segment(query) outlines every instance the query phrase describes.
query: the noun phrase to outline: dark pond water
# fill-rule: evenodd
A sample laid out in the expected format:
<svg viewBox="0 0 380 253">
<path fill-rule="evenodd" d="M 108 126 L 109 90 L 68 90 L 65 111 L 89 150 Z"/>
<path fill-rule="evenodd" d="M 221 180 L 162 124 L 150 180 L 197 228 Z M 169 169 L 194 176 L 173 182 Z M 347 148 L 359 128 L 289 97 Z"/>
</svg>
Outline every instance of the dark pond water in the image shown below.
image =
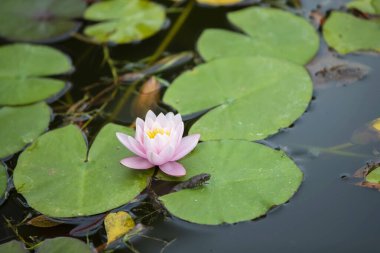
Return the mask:
<svg viewBox="0 0 380 253">
<path fill-rule="evenodd" d="M 379 142 L 374 142 L 364 145 L 354 145 L 345 149 L 346 153 L 331 152 L 326 148 L 350 142 L 351 137 L 355 131 L 374 119 L 380 117 L 379 97 L 380 93 L 380 57 L 367 54 L 355 55 L 351 54 L 343 59 L 365 64 L 372 68 L 370 74 L 361 80 L 346 86 L 341 86 L 331 83 L 315 86 L 314 98 L 307 112 L 292 127 L 266 140 L 265 144 L 283 149 L 293 158 L 304 173 L 303 185 L 289 203 L 273 209 L 264 217 L 256 220 L 232 225 L 206 226 L 192 224 L 173 218 L 160 219 L 153 224 L 154 229 L 145 234 L 151 238 L 139 237 L 133 241 L 135 248 L 142 252 L 160 252 L 164 244 L 157 239 L 173 242 L 165 248 L 165 253 L 210 252 L 253 252 L 268 253 L 307 252 L 311 253 L 332 252 L 380 252 L 379 242 L 380 228 L 377 214 L 380 212 L 380 193 L 375 190 L 356 186 L 350 176 L 368 161 L 377 159 L 376 149 L 380 150 Z M 74 84 L 70 94 L 75 101 L 83 96 L 83 87 L 98 81 L 101 77 L 110 76 L 108 69 L 102 62 L 102 47 L 93 46 L 73 39 L 53 45 L 72 56 L 77 71 L 69 79 Z M 228 8 L 207 8 L 195 7 L 186 22 L 167 50 L 172 53 L 194 49 L 195 42 L 202 31 L 209 27 L 221 27 L 232 30 L 225 17 Z M 138 44 L 112 47 L 111 54 L 114 59 L 134 61 L 151 55 L 168 33 L 166 29 L 152 38 Z M 20 222 L 31 211 L 21 205 L 20 196 L 11 191 L 11 196 L 0 208 L 0 213 L 15 223 Z M 67 235 L 74 226 L 67 225 L 49 229 L 38 229 L 24 226 L 19 229 L 20 234 L 26 239 L 30 236 L 42 238 Z M 346 1 L 320 1 L 302 1 L 303 7 L 298 11 L 307 18 L 310 11 L 321 4 L 323 11 L 340 7 Z M 115 121 L 129 124 L 134 120 L 127 103 Z M 0 233 L 0 240 L 4 242 L 16 237 L 12 230 L 6 226 L 4 218 Z M 96 135 L 96 131 L 104 124 L 104 120 L 98 119 L 88 127 L 90 136 Z M 169 82 L 184 69 L 163 75 Z M 92 237 L 97 247 L 102 237 L 103 229 Z M 15 159 L 6 162 L 11 169 L 15 167 Z M 60 117 L 56 116 L 53 126 L 60 124 Z M 112 112 L 115 105 L 111 103 L 106 112 Z M 327 49 L 322 39 L 321 54 Z M 117 252 L 130 252 L 127 248 Z M 53 107 L 59 107 L 59 102 L 55 102 Z"/>
</svg>

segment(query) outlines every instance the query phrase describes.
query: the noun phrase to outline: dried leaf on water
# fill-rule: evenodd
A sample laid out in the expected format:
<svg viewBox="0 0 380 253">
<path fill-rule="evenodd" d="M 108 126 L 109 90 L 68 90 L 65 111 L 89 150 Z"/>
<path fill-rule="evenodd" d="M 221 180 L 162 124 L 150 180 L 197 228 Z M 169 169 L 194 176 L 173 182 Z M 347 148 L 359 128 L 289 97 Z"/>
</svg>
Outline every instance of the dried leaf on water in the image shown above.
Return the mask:
<svg viewBox="0 0 380 253">
<path fill-rule="evenodd" d="M 122 211 L 120 211 L 116 213 L 111 213 L 107 215 L 104 221 L 104 223 L 107 235 L 107 244 L 109 244 L 128 233 L 131 230 L 135 227 L 135 223 L 133 219 L 128 212 Z"/>
<path fill-rule="evenodd" d="M 37 227 L 45 228 L 54 227 L 59 225 L 62 224 L 62 223 L 55 221 L 52 220 L 47 217 L 48 216 L 43 215 L 39 215 L 31 219 L 26 223 L 29 225 L 31 225 Z"/>
<path fill-rule="evenodd" d="M 362 79 L 367 76 L 370 71 L 370 67 L 364 64 L 339 59 L 335 56 L 329 52 L 327 54 L 321 57 L 317 58 L 307 66 L 312 75 L 314 83 L 318 85 L 325 84 L 332 82 L 336 85 L 345 85 L 350 84 Z"/>
<path fill-rule="evenodd" d="M 154 110 L 156 107 L 160 98 L 160 89 L 161 87 L 159 82 L 155 76 L 153 76 L 147 80 L 141 87 L 139 93 L 134 99 L 133 103 L 132 104 L 132 113 L 133 113 L 135 117 L 140 117 L 140 118 L 144 117 L 149 110 Z"/>
</svg>

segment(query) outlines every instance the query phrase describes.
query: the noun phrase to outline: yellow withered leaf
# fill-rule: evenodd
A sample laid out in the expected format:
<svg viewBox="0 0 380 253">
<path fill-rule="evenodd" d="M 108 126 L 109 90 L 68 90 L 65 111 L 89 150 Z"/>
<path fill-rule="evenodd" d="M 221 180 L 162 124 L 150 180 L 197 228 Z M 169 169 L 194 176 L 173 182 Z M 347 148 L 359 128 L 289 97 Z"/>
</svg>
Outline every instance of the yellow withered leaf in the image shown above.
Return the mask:
<svg viewBox="0 0 380 253">
<path fill-rule="evenodd" d="M 375 130 L 379 132 L 380 132 L 380 118 L 375 119 L 374 121 L 372 121 L 371 125 L 373 128 Z"/>
<path fill-rule="evenodd" d="M 118 211 L 120 212 L 112 213 L 108 214 L 105 219 L 104 222 L 105 227 L 107 235 L 107 244 L 109 244 L 116 240 L 127 233 L 132 229 L 135 227 L 135 223 L 133 219 L 128 212 L 122 211 Z"/>
</svg>

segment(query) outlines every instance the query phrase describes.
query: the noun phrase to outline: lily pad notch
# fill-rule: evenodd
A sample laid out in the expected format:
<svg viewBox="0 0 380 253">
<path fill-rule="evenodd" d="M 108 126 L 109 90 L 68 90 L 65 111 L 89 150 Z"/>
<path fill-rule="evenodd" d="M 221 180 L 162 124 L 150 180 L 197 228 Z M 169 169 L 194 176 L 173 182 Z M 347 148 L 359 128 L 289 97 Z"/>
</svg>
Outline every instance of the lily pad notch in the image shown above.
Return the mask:
<svg viewBox="0 0 380 253">
<path fill-rule="evenodd" d="M 124 148 L 115 137 L 115 132 L 124 132 L 133 134 L 133 130 L 116 124 L 108 124 L 101 129 L 87 155 L 87 146 L 82 132 L 78 127 L 71 125 L 48 132 L 40 137 L 20 155 L 14 174 L 14 182 L 17 191 L 23 195 L 31 207 L 45 215 L 52 217 L 71 217 L 92 215 L 104 212 L 128 203 L 136 197 L 147 185 L 147 178 L 153 173 L 149 171 L 141 172 L 126 168 L 120 164 L 120 160 L 132 154 Z"/>
<path fill-rule="evenodd" d="M 218 141 L 207 141 L 199 144 L 195 150 L 180 162 L 189 169 L 189 173 L 182 179 L 184 180 L 201 173 L 211 173 L 211 178 L 207 184 L 197 189 L 186 189 L 159 197 L 169 212 L 181 219 L 192 222 L 201 224 L 216 225 L 224 223 L 233 223 L 255 219 L 263 215 L 275 206 L 285 203 L 292 197 L 299 187 L 302 181 L 303 175 L 299 168 L 294 163 L 283 151 L 278 151 L 257 143 L 235 140 L 222 140 Z M 167 179 L 164 175 L 158 174 L 163 179 Z"/>
</svg>

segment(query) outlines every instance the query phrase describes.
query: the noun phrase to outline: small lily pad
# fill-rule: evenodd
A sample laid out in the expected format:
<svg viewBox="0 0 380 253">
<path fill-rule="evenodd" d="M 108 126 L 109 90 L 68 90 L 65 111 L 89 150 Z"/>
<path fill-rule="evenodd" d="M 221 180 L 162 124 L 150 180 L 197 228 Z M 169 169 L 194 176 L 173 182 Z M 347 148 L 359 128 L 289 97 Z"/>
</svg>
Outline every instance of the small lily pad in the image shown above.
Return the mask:
<svg viewBox="0 0 380 253">
<path fill-rule="evenodd" d="M 87 20 L 101 22 L 99 23 L 85 27 L 84 33 L 99 43 L 103 43 L 107 42 L 120 44 L 143 40 L 153 35 L 163 27 L 165 20 L 165 10 L 161 5 L 145 0 L 110 0 L 96 3 L 90 6 L 86 11 L 84 15 Z"/>
<path fill-rule="evenodd" d="M 281 10 L 268 8 L 253 7 L 237 11 L 228 14 L 228 17 L 232 24 L 241 29 L 246 34 L 242 34 L 219 29 L 207 29 L 201 36 L 197 43 L 197 47 L 203 58 L 207 61 L 223 57 L 232 56 L 267 56 L 281 59 L 285 59 L 298 64 L 305 64 L 311 60 L 319 49 L 319 38 L 314 28 L 304 19 L 293 14 Z"/>
<path fill-rule="evenodd" d="M 227 140 L 211 141 L 200 143 L 193 152 L 181 161 L 189 173 L 182 179 L 186 180 L 195 175 L 202 173 L 210 173 L 211 177 L 207 184 L 196 189 L 187 189 L 165 195 L 159 198 L 170 213 L 184 220 L 196 223 L 215 225 L 225 223 L 234 223 L 254 219 L 263 215 L 273 207 L 284 203 L 290 199 L 299 187 L 303 177 L 302 173 L 292 160 L 288 158 L 284 152 L 274 150 L 263 145 L 246 141 Z"/>
<path fill-rule="evenodd" d="M 68 237 L 56 237 L 56 238 L 44 240 L 36 249 L 36 253 L 87 253 L 91 253 L 93 252 L 91 248 L 86 244 L 80 240 Z"/>
<path fill-rule="evenodd" d="M 50 47 L 25 44 L 13 44 L 0 47 L 0 105 L 19 105 L 37 102 L 51 97 L 62 91 L 65 87 L 65 82 L 60 80 L 43 77 L 44 76 L 56 75 L 66 73 L 72 69 L 71 61 L 68 57 L 59 51 Z"/>
<path fill-rule="evenodd" d="M 222 58 L 199 66 L 179 76 L 168 89 L 164 95 L 164 102 L 174 107 L 183 115 L 209 110 L 206 114 L 201 117 L 190 129 L 190 134 L 199 133 L 202 140 L 229 139 L 237 139 L 256 140 L 263 139 L 290 125 L 304 113 L 311 99 L 313 86 L 307 71 L 301 66 L 285 61 L 272 58 L 256 57 L 232 57 L 230 58 Z"/>
<path fill-rule="evenodd" d="M 32 142 L 48 128 L 50 120 L 51 109 L 43 102 L 26 106 L 12 107 L 4 107 L 0 108 L 0 130 L 0 158 L 4 158 L 13 154 L 21 150 L 26 145 Z"/>
<path fill-rule="evenodd" d="M 52 217 L 71 217 L 98 214 L 120 206 L 131 201 L 146 187 L 147 177 L 151 175 L 152 170 L 142 172 L 127 168 L 120 164 L 120 159 L 133 155 L 117 140 L 115 132 L 123 132 L 132 135 L 133 131 L 129 128 L 113 124 L 107 124 L 99 133 L 87 155 L 87 146 L 80 129 L 73 125 L 68 126 L 48 132 L 40 137 L 20 155 L 14 174 L 14 181 L 17 191 L 23 195 L 30 206 L 43 214 Z"/>
<path fill-rule="evenodd" d="M 370 172 L 366 177 L 366 181 L 372 183 L 380 184 L 380 167 L 379 167 L 375 169 Z"/>
<path fill-rule="evenodd" d="M 370 14 L 380 14 L 380 0 L 354 0 L 346 4 L 347 7 L 351 9 L 356 9 L 361 11 L 362 12 Z"/>
<path fill-rule="evenodd" d="M 323 35 L 328 45 L 336 50 L 339 54 L 345 54 L 357 51 L 364 51 L 368 50 L 380 52 L 380 22 L 361 19 L 345 13 L 339 12 L 333 12 L 326 21 L 323 27 Z"/>
<path fill-rule="evenodd" d="M 85 1 L 81 0 L 24 0 L 2 0 L 0 3 L 0 36 L 13 40 L 20 41 L 47 42 L 54 42 L 68 38 L 72 33 L 79 29 L 81 22 L 72 20 L 81 16 L 86 7 Z"/>
<path fill-rule="evenodd" d="M 29 251 L 27 250 L 22 242 L 14 240 L 13 240 L 6 243 L 0 245 L 0 253 L 29 253 Z"/>
</svg>

